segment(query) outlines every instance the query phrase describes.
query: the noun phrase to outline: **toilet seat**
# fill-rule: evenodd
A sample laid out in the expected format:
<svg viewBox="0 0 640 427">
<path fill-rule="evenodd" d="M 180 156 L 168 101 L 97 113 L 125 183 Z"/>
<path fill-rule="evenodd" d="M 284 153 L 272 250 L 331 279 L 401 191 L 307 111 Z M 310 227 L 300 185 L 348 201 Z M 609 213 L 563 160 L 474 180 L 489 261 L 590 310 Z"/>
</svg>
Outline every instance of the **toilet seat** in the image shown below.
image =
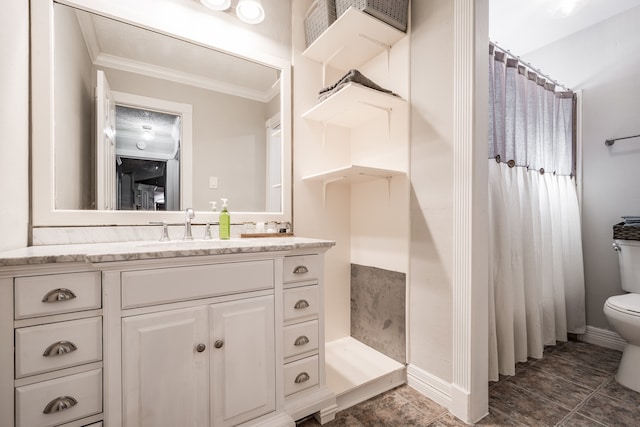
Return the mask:
<svg viewBox="0 0 640 427">
<path fill-rule="evenodd" d="M 613 296 L 607 299 L 606 304 L 611 309 L 631 315 L 640 317 L 640 294 L 630 293 L 621 295 Z"/>
</svg>

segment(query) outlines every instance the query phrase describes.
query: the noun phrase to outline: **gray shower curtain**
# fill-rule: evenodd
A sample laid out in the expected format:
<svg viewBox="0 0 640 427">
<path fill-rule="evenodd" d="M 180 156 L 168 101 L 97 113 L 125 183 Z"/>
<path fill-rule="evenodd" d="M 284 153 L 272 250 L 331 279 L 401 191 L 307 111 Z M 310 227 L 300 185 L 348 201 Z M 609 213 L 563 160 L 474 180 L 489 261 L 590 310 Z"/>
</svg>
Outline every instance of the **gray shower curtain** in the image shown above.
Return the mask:
<svg viewBox="0 0 640 427">
<path fill-rule="evenodd" d="M 585 333 L 584 281 L 581 238 L 580 213 L 574 177 L 573 114 L 573 93 L 557 91 L 555 86 L 504 53 L 496 51 L 492 45 L 490 49 L 489 168 L 490 261 L 489 269 L 490 301 L 490 380 L 498 380 L 498 374 L 515 375 L 515 363 L 526 361 L 528 357 L 541 358 L 544 346 L 567 340 L 567 333 Z"/>
</svg>

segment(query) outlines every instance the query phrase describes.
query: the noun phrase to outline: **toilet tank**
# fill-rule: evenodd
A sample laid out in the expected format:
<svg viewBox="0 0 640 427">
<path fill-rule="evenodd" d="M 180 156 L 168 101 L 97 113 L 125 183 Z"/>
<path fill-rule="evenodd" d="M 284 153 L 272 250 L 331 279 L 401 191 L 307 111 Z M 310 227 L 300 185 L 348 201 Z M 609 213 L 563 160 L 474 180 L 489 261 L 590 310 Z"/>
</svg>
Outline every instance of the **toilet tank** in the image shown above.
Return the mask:
<svg viewBox="0 0 640 427">
<path fill-rule="evenodd" d="M 636 293 L 640 293 L 640 241 L 630 240 L 615 240 L 615 244 L 618 248 L 618 256 L 620 269 L 622 289 L 628 292 Z"/>
</svg>

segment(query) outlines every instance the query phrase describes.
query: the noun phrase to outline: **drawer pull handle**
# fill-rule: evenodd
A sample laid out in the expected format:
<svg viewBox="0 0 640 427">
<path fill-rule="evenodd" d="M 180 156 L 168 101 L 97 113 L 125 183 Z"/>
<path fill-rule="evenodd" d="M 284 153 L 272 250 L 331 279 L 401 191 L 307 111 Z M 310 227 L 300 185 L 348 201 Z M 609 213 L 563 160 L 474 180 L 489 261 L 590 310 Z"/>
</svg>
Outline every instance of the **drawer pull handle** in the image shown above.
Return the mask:
<svg viewBox="0 0 640 427">
<path fill-rule="evenodd" d="M 68 396 L 62 396 L 54 399 L 47 404 L 43 411 L 44 414 L 53 414 L 70 408 L 74 406 L 78 403 L 76 399 L 72 397 Z"/>
<path fill-rule="evenodd" d="M 308 268 L 306 266 L 302 265 L 295 267 L 295 269 L 293 271 L 294 274 L 304 274 L 309 272 Z"/>
<path fill-rule="evenodd" d="M 50 291 L 43 297 L 42 302 L 48 303 L 53 302 L 69 300 L 77 297 L 71 290 L 62 288 L 58 288 Z"/>
<path fill-rule="evenodd" d="M 68 341 L 59 341 L 52 344 L 47 347 L 43 354 L 44 357 L 50 357 L 62 355 L 73 352 L 77 350 L 77 346 L 73 343 Z"/>
<path fill-rule="evenodd" d="M 196 351 L 200 353 L 204 352 L 206 348 L 206 345 L 202 343 L 201 343 L 196 346 Z"/>
<path fill-rule="evenodd" d="M 306 301 L 307 300 L 301 299 L 294 305 L 294 309 L 304 309 L 309 307 L 311 305 Z"/>
<path fill-rule="evenodd" d="M 301 372 L 303 373 L 298 374 L 295 379 L 295 383 L 298 384 L 302 383 L 309 380 L 310 378 L 309 374 L 305 372 Z"/>
<path fill-rule="evenodd" d="M 214 343 L 214 347 L 217 349 L 219 349 L 223 347 L 224 343 L 224 341 L 220 340 L 216 340 Z"/>
<path fill-rule="evenodd" d="M 300 336 L 295 340 L 294 345 L 297 346 L 301 346 L 309 343 L 310 342 L 307 336 Z"/>
</svg>

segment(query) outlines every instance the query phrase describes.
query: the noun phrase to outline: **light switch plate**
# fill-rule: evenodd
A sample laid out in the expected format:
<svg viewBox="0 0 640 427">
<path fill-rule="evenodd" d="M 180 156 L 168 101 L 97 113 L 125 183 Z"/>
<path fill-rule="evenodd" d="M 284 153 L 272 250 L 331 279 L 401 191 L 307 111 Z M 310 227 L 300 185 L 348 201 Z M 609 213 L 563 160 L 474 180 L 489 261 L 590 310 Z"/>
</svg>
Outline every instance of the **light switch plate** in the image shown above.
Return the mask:
<svg viewBox="0 0 640 427">
<path fill-rule="evenodd" d="M 218 186 L 218 178 L 215 176 L 210 176 L 209 179 L 209 188 L 214 189 L 216 189 Z"/>
</svg>

